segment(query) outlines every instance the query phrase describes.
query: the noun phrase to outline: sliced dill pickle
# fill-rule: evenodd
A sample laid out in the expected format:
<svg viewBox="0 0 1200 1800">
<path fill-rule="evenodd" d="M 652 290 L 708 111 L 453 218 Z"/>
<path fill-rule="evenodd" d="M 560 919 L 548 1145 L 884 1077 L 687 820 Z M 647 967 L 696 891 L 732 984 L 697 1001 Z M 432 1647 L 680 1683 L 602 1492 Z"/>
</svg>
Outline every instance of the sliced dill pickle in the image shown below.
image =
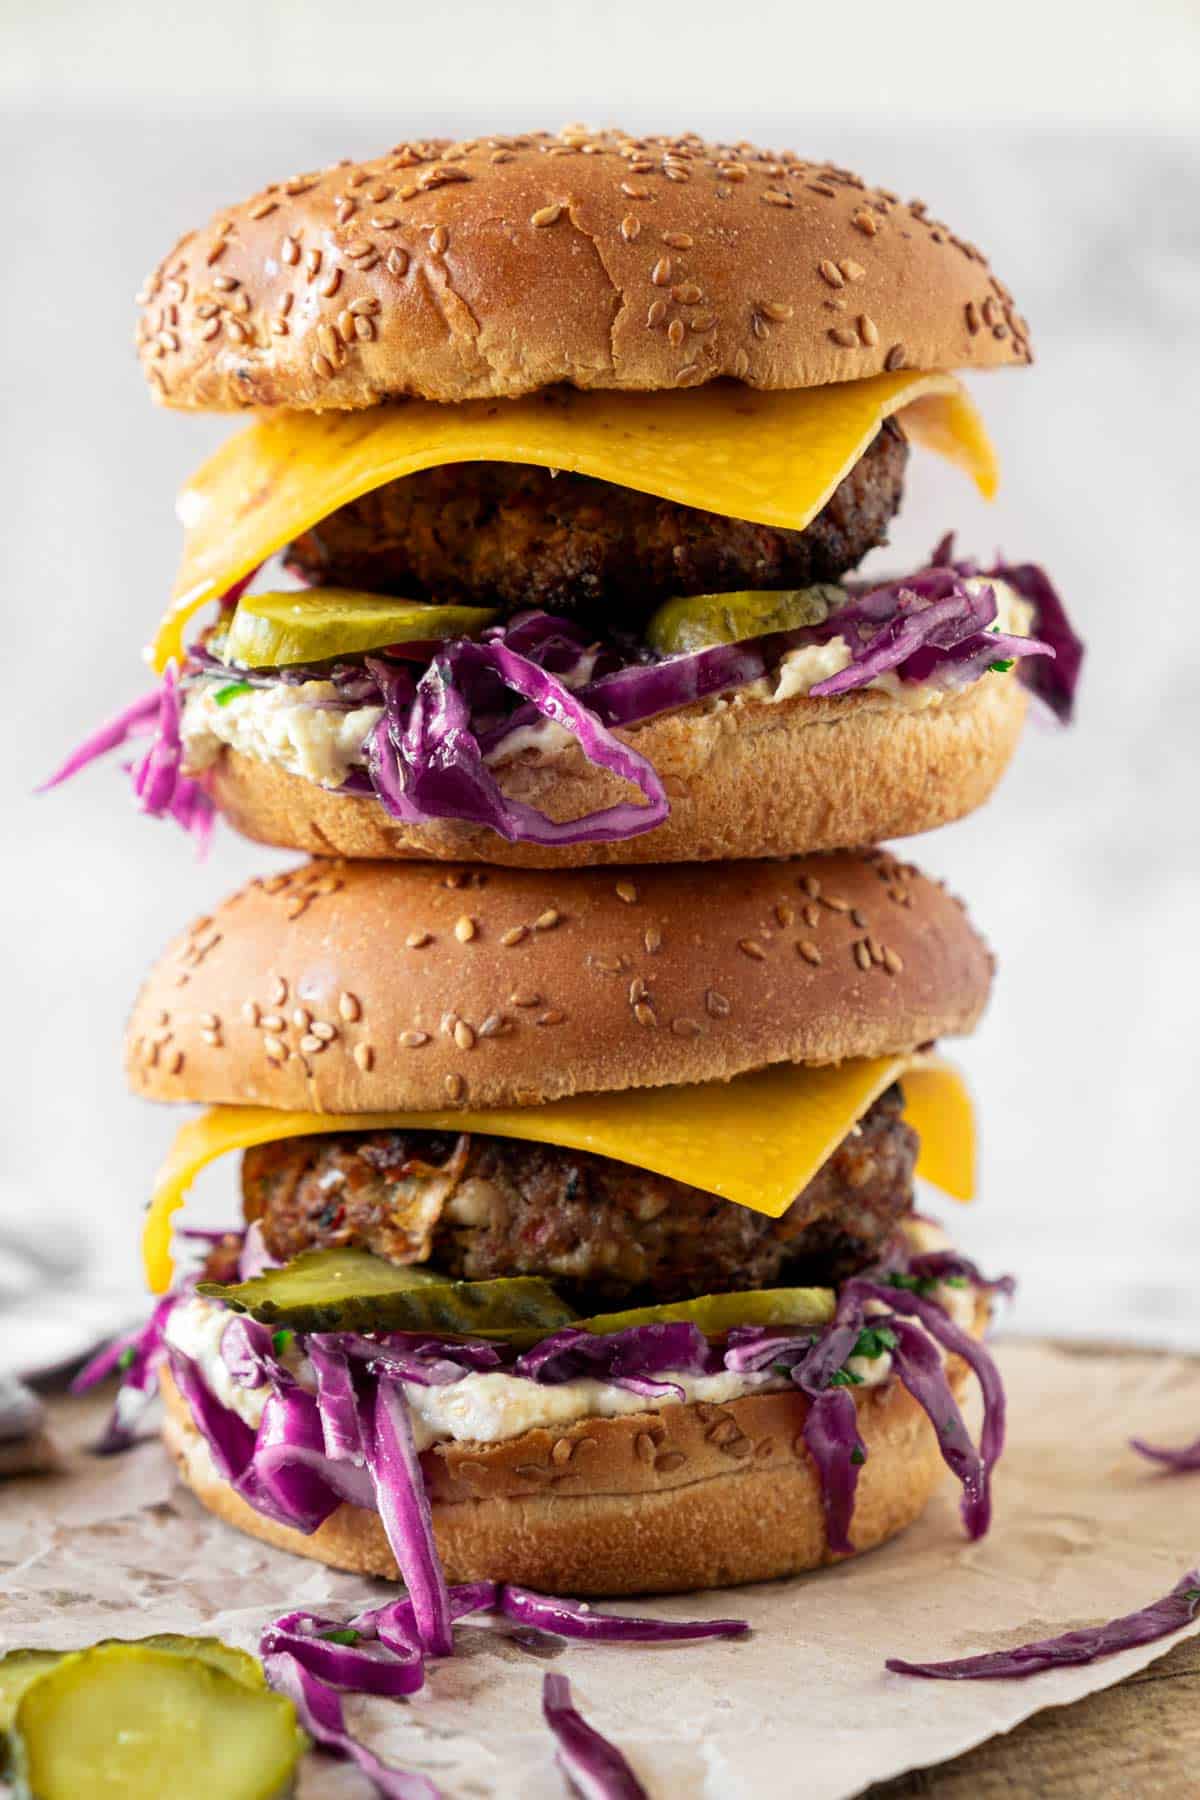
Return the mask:
<svg viewBox="0 0 1200 1800">
<path fill-rule="evenodd" d="M 429 1331 L 460 1335 L 497 1335 L 530 1329 L 540 1336 L 575 1320 L 575 1315 L 547 1281 L 538 1277 L 515 1277 L 482 1281 L 455 1281 L 418 1267 L 396 1265 L 357 1248 L 305 1252 L 284 1266 L 237 1284 L 200 1283 L 198 1291 L 262 1322 L 307 1331 Z"/>
<path fill-rule="evenodd" d="M 17 1800 L 176 1800 L 274 1800 L 289 1793 L 297 1765 L 308 1743 L 289 1700 L 264 1686 L 251 1686 L 201 1657 L 135 1643 L 111 1643 L 65 1656 L 30 1683 L 19 1701 L 10 1734 L 12 1779 Z"/>
<path fill-rule="evenodd" d="M 496 617 L 495 609 L 419 603 L 349 590 L 326 588 L 260 593 L 241 597 L 229 627 L 221 655 L 227 663 L 248 667 L 275 667 L 289 664 L 318 662 L 405 642 L 438 641 L 477 634 Z"/>
<path fill-rule="evenodd" d="M 674 598 L 658 608 L 647 624 L 645 636 L 651 648 L 663 656 L 698 651 L 716 644 L 736 642 L 768 633 L 821 623 L 845 597 L 843 590 L 833 585 L 818 585 L 800 590 L 748 590 Z"/>
<path fill-rule="evenodd" d="M 822 1327 L 833 1317 L 837 1301 L 833 1290 L 821 1288 L 782 1288 L 705 1295 L 691 1300 L 593 1316 L 579 1321 L 580 1327 L 598 1336 L 644 1325 L 683 1322 L 696 1325 L 705 1335 L 718 1336 L 738 1326 Z"/>
<path fill-rule="evenodd" d="M 253 1657 L 214 1638 L 196 1638 L 173 1634 L 158 1634 L 132 1641 L 142 1646 L 172 1654 L 191 1655 L 216 1667 L 249 1688 L 265 1687 L 265 1677 L 260 1663 Z M 55 1650 L 18 1648 L 0 1657 L 0 1733 L 7 1733 L 12 1725 L 19 1702 L 27 1687 L 72 1652 Z M 6 1768 L 5 1743 L 0 1738 L 0 1775 Z M 104 1646 L 126 1640 L 103 1640 Z"/>
</svg>

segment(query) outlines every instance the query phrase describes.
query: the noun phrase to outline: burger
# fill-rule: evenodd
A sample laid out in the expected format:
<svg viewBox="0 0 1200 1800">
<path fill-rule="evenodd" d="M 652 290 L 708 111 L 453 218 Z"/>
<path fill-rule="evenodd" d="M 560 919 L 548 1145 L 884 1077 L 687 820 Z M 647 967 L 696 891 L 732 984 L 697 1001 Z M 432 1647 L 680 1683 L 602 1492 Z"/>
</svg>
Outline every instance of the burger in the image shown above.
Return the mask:
<svg viewBox="0 0 1200 1800">
<path fill-rule="evenodd" d="M 989 994 L 992 958 L 959 904 L 914 867 L 878 850 L 774 861 L 546 872 L 324 859 L 251 883 L 179 937 L 148 975 L 128 1025 L 127 1075 L 141 1097 L 208 1108 L 183 1126 L 156 1187 L 145 1226 L 146 1274 L 160 1298 L 149 1327 L 119 1348 L 124 1377 L 113 1441 L 161 1381 L 167 1444 L 199 1500 L 237 1528 L 321 1562 L 405 1582 L 435 1641 L 446 1581 L 505 1580 L 568 1596 L 673 1591 L 779 1577 L 881 1544 L 921 1514 L 947 1462 L 963 1484 L 963 1518 L 974 1536 L 988 1523 L 988 1476 L 1003 1439 L 1002 1394 L 981 1338 L 994 1288 L 914 1206 L 916 1176 L 967 1198 L 973 1173 L 969 1100 L 935 1042 L 973 1030 Z M 176 1210 L 203 1167 L 240 1149 L 242 1220 L 231 1230 L 173 1232 Z M 957 1405 L 970 1369 L 984 1386 L 984 1431 L 975 1445 Z"/>
<path fill-rule="evenodd" d="M 133 771 L 139 806 L 205 834 L 215 808 L 251 839 L 326 855 L 549 867 L 754 858 L 844 847 L 926 830 L 967 813 L 987 797 L 1013 753 L 1031 693 L 1066 718 L 1082 652 L 1052 585 L 1037 565 L 964 561 L 945 538 L 924 568 L 876 583 L 855 574 L 897 513 L 913 446 L 949 457 L 991 495 L 998 470 L 981 418 L 954 372 L 1028 363 L 1028 327 L 980 251 L 927 210 L 838 167 L 767 149 L 570 128 L 560 133 L 402 143 L 376 158 L 276 182 L 179 240 L 146 284 L 137 343 L 157 400 L 170 407 L 252 415 L 183 490 L 184 555 L 174 595 L 150 651 L 161 685 L 85 741 L 55 779 L 138 734 L 152 739 Z"/>
</svg>

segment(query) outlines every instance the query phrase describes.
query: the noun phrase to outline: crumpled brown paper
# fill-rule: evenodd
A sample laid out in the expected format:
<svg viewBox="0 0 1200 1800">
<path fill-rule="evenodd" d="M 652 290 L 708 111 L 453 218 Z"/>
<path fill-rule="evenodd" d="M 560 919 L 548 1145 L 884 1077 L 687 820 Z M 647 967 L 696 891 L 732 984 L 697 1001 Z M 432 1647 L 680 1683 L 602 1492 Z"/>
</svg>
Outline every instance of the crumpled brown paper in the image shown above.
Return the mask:
<svg viewBox="0 0 1200 1800">
<path fill-rule="evenodd" d="M 459 1626 L 459 1655 L 432 1666 L 425 1691 L 406 1703 L 351 1701 L 346 1711 L 384 1756 L 431 1776 L 449 1797 L 560 1800 L 564 1789 L 540 1715 L 540 1678 L 550 1666 L 569 1676 L 584 1715 L 623 1747 L 654 1800 L 742 1800 L 802 1791 L 809 1800 L 841 1800 L 877 1780 L 952 1757 L 1036 1712 L 1114 1683 L 1161 1655 L 1176 1639 L 1023 1681 L 929 1684 L 884 1672 L 888 1654 L 926 1660 L 997 1648 L 1125 1613 L 1164 1593 L 1200 1557 L 1199 1478 L 1163 1476 L 1125 1447 L 1131 1432 L 1164 1442 L 1191 1440 L 1200 1428 L 1200 1391 L 1194 1363 L 1169 1355 L 1088 1354 L 1010 1342 L 998 1351 L 1010 1399 L 1010 1442 L 996 1480 L 996 1524 L 980 1545 L 963 1540 L 952 1481 L 909 1534 L 860 1561 L 793 1581 L 648 1603 L 638 1609 L 666 1616 L 746 1616 L 753 1638 L 660 1648 L 520 1643 L 503 1621 Z M 175 1484 L 163 1452 L 151 1445 L 106 1462 L 70 1454 L 67 1474 L 0 1482 L 0 1644 L 78 1645 L 105 1636 L 168 1630 L 216 1634 L 252 1650 L 268 1617 L 297 1606 L 347 1613 L 383 1596 L 384 1588 L 271 1550 L 221 1525 Z M 304 1767 L 299 1800 L 360 1800 L 373 1790 L 352 1770 L 314 1754 Z M 96 1400 L 57 1405 L 54 1427 L 67 1448 L 94 1432 L 101 1413 Z"/>
</svg>

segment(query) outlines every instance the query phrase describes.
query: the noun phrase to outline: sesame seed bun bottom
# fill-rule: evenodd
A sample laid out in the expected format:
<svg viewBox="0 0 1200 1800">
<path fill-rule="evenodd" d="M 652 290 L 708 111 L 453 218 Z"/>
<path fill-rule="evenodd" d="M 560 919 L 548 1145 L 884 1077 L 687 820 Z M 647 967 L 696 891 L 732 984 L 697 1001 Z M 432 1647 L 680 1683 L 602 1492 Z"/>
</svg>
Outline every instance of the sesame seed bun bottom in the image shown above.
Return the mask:
<svg viewBox="0 0 1200 1800">
<path fill-rule="evenodd" d="M 801 1437 L 808 1402 L 794 1390 L 749 1396 L 723 1405 L 691 1404 L 621 1418 L 585 1418 L 566 1430 L 537 1429 L 500 1444 L 440 1443 L 421 1457 L 438 1548 L 448 1582 L 496 1579 L 558 1594 L 600 1597 L 721 1587 L 797 1574 L 843 1559 L 829 1549 L 818 1477 Z M 854 1393 L 867 1460 L 861 1471 L 851 1535 L 857 1554 L 882 1545 L 917 1519 L 945 1473 L 934 1432 L 920 1408 L 898 1381 Z M 167 1409 L 162 1435 L 184 1482 L 210 1511 L 237 1528 L 281 1549 L 359 1574 L 399 1579 L 379 1515 L 343 1504 L 312 1536 L 305 1536 L 256 1513 L 222 1481 L 169 1373 L 160 1377 Z M 957 1393 L 965 1383 L 965 1365 L 953 1358 L 948 1373 Z"/>
<path fill-rule="evenodd" d="M 971 813 L 989 797 L 1015 752 L 1027 708 L 1027 691 L 1015 677 L 988 677 L 935 706 L 908 709 L 881 692 L 867 691 L 824 700 L 800 697 L 776 703 L 742 698 L 681 709 L 616 734 L 648 758 L 664 784 L 672 811 L 660 828 L 619 842 L 548 847 L 508 842 L 490 830 L 449 820 L 408 826 L 391 819 L 374 797 L 346 796 L 243 753 L 223 749 L 207 779 L 220 812 L 246 837 L 275 846 L 357 858 L 473 861 L 501 866 L 541 868 L 751 859 L 801 854 L 878 842 L 928 831 Z M 532 751 L 495 771 L 504 794 L 562 822 L 631 798 L 629 785 L 587 763 L 574 744 L 553 756 Z"/>
</svg>

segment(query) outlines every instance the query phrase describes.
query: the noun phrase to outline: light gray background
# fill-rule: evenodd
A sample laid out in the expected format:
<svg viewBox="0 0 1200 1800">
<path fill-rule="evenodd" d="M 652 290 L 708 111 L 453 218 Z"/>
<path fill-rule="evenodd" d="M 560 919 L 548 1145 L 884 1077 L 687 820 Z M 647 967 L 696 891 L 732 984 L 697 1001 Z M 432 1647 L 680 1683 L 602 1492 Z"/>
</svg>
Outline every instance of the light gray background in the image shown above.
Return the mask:
<svg viewBox="0 0 1200 1800">
<path fill-rule="evenodd" d="M 1200 303 L 1200 37 L 1191 5 L 1139 7 L 1136 45 L 1110 34 L 1099 9 L 1011 4 L 994 21 L 942 4 L 842 8 L 818 22 L 793 6 L 758 6 L 748 30 L 729 7 L 691 0 L 682 30 L 643 6 L 406 9 L 362 4 L 210 5 L 181 20 L 162 5 L 0 8 L 0 91 L 8 226 L 0 294 L 5 702 L 0 711 L 6 1025 L 0 1035 L 0 1341 L 13 1331 L 14 1239 L 70 1266 L 92 1287 L 134 1296 L 133 1238 L 149 1178 L 176 1120 L 127 1097 L 118 1064 L 122 1021 L 145 964 L 178 927 L 246 875 L 282 860 L 223 833 L 204 867 L 169 828 L 136 817 L 113 767 L 42 800 L 29 791 L 83 731 L 141 690 L 138 651 L 163 605 L 178 548 L 172 495 L 185 474 L 230 427 L 152 409 L 130 351 L 133 289 L 174 235 L 265 179 L 420 133 L 583 118 L 748 135 L 847 161 L 873 179 L 916 193 L 987 248 L 1033 322 L 1037 366 L 974 383 L 1004 461 L 1004 490 L 990 510 L 944 465 L 917 459 L 890 555 L 915 559 L 952 523 L 964 547 L 1045 561 L 1091 646 L 1076 730 L 1030 730 L 1013 771 L 987 811 L 913 848 L 964 896 L 1001 955 L 995 1001 L 978 1038 L 960 1049 L 981 1106 L 985 1169 L 981 1203 L 953 1224 L 983 1262 L 1020 1271 L 1019 1328 L 1200 1343 L 1195 1153 L 1200 871 L 1196 443 L 1200 388 L 1194 342 Z"/>
</svg>

